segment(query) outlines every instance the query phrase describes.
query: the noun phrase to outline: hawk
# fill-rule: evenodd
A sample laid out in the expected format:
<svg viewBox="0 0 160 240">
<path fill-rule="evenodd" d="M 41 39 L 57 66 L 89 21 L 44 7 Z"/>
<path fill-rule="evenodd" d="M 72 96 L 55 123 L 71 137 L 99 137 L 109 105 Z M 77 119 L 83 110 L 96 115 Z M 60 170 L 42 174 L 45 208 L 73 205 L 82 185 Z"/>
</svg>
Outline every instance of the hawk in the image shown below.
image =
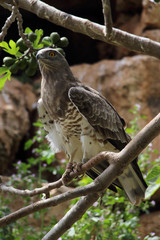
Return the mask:
<svg viewBox="0 0 160 240">
<path fill-rule="evenodd" d="M 52 148 L 57 151 L 65 151 L 69 158 L 69 162 L 83 163 L 103 151 L 119 152 L 125 147 L 130 140 L 129 135 L 124 131 L 125 122 L 119 115 L 111 104 L 97 91 L 87 86 L 83 85 L 74 77 L 64 56 L 59 52 L 51 48 L 46 48 L 38 51 L 37 58 L 42 76 L 41 89 L 41 97 L 38 102 L 38 108 L 39 116 L 43 124 L 45 129 L 48 133 L 47 138 L 49 141 Z M 109 188 L 116 191 L 116 186 L 123 188 L 131 203 L 138 206 L 144 198 L 145 191 L 147 187 L 137 163 L 137 159 L 135 159 L 128 167 L 113 183 Z M 87 175 L 94 179 L 106 168 L 108 167 L 108 163 L 104 161 L 87 172 Z"/>
</svg>

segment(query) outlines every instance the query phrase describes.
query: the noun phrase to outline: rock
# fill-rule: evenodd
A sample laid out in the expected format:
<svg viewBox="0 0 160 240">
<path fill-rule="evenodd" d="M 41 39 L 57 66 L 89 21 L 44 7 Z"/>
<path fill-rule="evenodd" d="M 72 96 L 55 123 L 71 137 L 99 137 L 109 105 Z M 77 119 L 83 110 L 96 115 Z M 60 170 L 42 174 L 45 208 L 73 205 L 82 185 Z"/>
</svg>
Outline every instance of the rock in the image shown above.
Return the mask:
<svg viewBox="0 0 160 240">
<path fill-rule="evenodd" d="M 142 1 L 143 7 L 143 9 L 141 18 L 141 22 L 143 22 L 145 28 L 160 28 L 160 3 L 155 3 L 152 1 L 148 0 L 144 0 Z"/>
<path fill-rule="evenodd" d="M 148 56 L 137 55 L 133 57 L 126 57 L 121 60 L 103 60 L 97 63 L 91 65 L 87 64 L 83 64 L 71 67 L 75 76 L 80 79 L 83 83 L 87 84 L 101 92 L 115 107 L 120 114 L 126 121 L 127 123 L 134 117 L 130 112 L 129 114 L 129 109 L 133 109 L 134 105 L 138 103 L 141 107 L 140 110 L 140 114 L 147 116 L 147 120 L 141 121 L 141 127 L 143 126 L 159 113 L 160 107 L 160 62 L 158 59 Z M 158 139 L 160 142 L 160 137 L 157 137 L 154 146 L 155 147 L 160 150 L 160 147 L 158 143 Z"/>
<path fill-rule="evenodd" d="M 160 42 L 160 29 L 154 29 L 150 30 L 147 30 L 143 32 L 142 36 L 149 38 L 155 41 Z"/>
<path fill-rule="evenodd" d="M 148 214 L 144 214 L 141 216 L 140 217 L 140 225 L 139 230 L 141 234 L 141 239 L 144 239 L 144 237 L 151 233 L 155 234 L 156 236 L 160 236 L 160 211 L 155 211 L 157 212 L 152 212 Z"/>
<path fill-rule="evenodd" d="M 117 14 L 119 12 L 126 12 L 126 13 L 130 12 L 130 13 L 135 11 L 135 12 L 140 9 L 141 9 L 142 5 L 142 0 L 136 0 L 138 1 L 131 0 L 127 1 L 123 0 L 120 0 L 116 1 L 116 10 Z"/>
<path fill-rule="evenodd" d="M 140 23 L 140 15 L 138 14 L 136 14 L 131 17 L 129 13 L 128 15 L 125 13 L 120 13 L 118 18 L 117 19 L 115 26 L 117 28 L 130 33 L 138 35 L 141 35 L 143 29 L 143 25 L 141 24 Z M 138 53 L 129 50 L 125 48 L 121 47 L 117 47 L 113 45 L 110 45 L 108 49 L 104 51 L 105 48 L 104 43 L 99 43 L 104 45 L 103 49 L 101 49 L 101 52 L 99 51 L 100 54 L 102 52 L 107 54 L 106 55 L 105 57 L 108 58 L 107 55 L 112 59 L 120 59 L 124 57 L 125 56 L 131 55 L 135 55 Z M 111 51 L 112 55 L 111 55 L 109 51 Z M 100 56 L 101 58 L 99 59 L 102 59 L 101 55 Z"/>
<path fill-rule="evenodd" d="M 11 81 L 7 81 L 3 89 L 0 93 L 0 160 L 1 164 L 0 173 L 4 173 L 8 166 L 14 159 L 19 147 L 20 143 L 30 127 L 30 114 L 32 111 L 34 106 L 33 104 L 37 101 L 35 96 L 32 90 L 32 87 L 28 84 L 23 84 L 13 78 Z"/>
</svg>

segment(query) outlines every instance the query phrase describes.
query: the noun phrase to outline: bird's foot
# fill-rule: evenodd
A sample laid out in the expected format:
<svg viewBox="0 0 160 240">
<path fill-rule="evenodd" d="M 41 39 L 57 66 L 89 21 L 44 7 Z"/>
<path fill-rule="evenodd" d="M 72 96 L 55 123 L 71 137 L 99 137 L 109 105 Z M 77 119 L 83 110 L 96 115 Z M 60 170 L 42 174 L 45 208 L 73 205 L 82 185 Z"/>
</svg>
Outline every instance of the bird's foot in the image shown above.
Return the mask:
<svg viewBox="0 0 160 240">
<path fill-rule="evenodd" d="M 63 185 L 66 185 L 71 181 L 72 177 L 71 178 L 70 173 L 77 173 L 81 171 L 82 163 L 71 162 L 70 161 L 67 165 L 66 169 L 63 175 L 62 174 L 62 179 Z M 81 178 L 80 179 L 84 176 L 79 176 L 75 177 L 79 180 L 79 177 Z"/>
<path fill-rule="evenodd" d="M 72 169 L 73 172 L 80 172 L 83 164 L 81 163 L 79 163 L 73 162 Z"/>
<path fill-rule="evenodd" d="M 72 169 L 73 163 L 71 162 L 69 162 L 66 167 L 66 169 L 63 175 L 62 176 L 62 181 L 63 185 L 67 185 L 70 181 L 71 179 L 70 174 L 73 170 Z"/>
<path fill-rule="evenodd" d="M 82 169 L 82 167 L 83 163 L 78 163 L 74 162 L 73 165 L 74 163 L 73 168 L 73 172 L 79 173 Z M 78 180 L 78 181 L 82 179 L 84 175 L 84 173 L 80 175 L 75 178 Z"/>
</svg>

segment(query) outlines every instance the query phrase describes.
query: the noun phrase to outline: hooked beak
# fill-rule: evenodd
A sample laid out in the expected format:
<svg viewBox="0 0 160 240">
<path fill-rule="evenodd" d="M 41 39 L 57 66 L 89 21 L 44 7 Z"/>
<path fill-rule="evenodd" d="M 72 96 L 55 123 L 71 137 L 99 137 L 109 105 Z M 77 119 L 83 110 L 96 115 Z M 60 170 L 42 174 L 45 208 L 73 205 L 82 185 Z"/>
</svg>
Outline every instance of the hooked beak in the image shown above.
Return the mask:
<svg viewBox="0 0 160 240">
<path fill-rule="evenodd" d="M 38 60 L 43 58 L 41 54 L 39 53 L 37 53 L 36 58 Z"/>
</svg>

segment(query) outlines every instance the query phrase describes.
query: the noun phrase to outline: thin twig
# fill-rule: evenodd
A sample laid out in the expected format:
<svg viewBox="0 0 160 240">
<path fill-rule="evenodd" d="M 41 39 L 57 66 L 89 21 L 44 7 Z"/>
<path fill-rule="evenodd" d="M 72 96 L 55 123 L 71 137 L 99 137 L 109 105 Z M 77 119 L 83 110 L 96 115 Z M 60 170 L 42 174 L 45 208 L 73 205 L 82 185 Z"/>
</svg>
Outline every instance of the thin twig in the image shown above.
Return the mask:
<svg viewBox="0 0 160 240">
<path fill-rule="evenodd" d="M 111 10 L 110 1 L 108 0 L 102 0 L 103 12 L 104 17 L 105 29 L 104 33 L 108 39 L 109 40 L 111 40 L 112 26 L 112 21 Z"/>
<path fill-rule="evenodd" d="M 30 196 L 30 197 L 44 193 L 47 193 L 53 189 L 58 188 L 62 186 L 62 182 L 61 179 L 57 181 L 52 183 L 47 184 L 47 185 L 40 188 L 38 188 L 31 190 L 27 190 L 29 189 L 23 190 L 17 189 L 11 186 L 7 186 L 4 184 L 0 184 L 0 191 L 14 194 L 24 196 Z"/>
<path fill-rule="evenodd" d="M 12 6 L 12 10 L 11 14 L 7 19 L 3 27 L 2 26 L 2 30 L 0 34 L 0 41 L 1 43 L 4 39 L 10 26 L 15 20 L 17 11 L 16 12 L 16 7 L 14 6 Z"/>
<path fill-rule="evenodd" d="M 34 52 L 34 51 L 31 41 L 28 39 L 27 38 L 24 34 L 23 25 L 23 19 L 21 14 L 18 9 L 17 7 L 17 18 L 16 16 L 18 28 L 19 32 L 19 34 L 23 40 L 26 45 L 29 49 L 30 52 Z"/>
</svg>

